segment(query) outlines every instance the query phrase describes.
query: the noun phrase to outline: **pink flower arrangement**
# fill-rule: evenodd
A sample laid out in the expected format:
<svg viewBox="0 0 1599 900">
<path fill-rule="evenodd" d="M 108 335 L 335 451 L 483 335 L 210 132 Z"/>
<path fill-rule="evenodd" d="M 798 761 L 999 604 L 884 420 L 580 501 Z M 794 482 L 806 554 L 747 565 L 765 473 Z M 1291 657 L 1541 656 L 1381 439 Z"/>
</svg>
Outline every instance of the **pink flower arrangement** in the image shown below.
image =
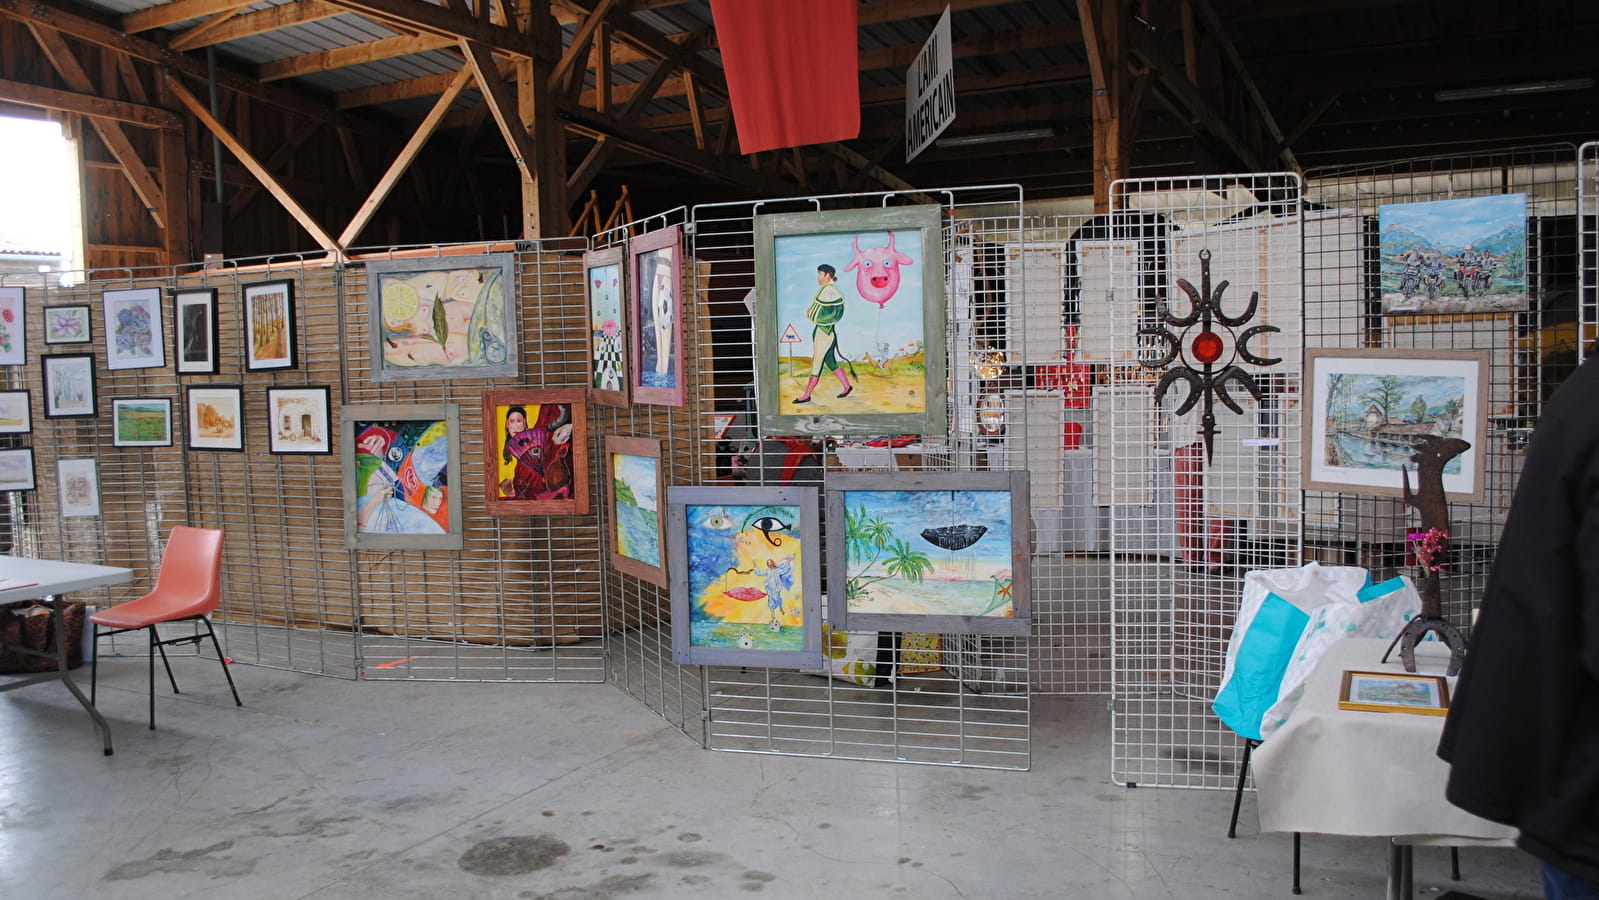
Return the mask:
<svg viewBox="0 0 1599 900">
<path fill-rule="evenodd" d="M 1447 544 L 1450 533 L 1446 530 L 1434 527 L 1426 530 L 1409 532 L 1407 536 L 1413 546 L 1413 551 L 1418 564 L 1428 571 L 1436 572 L 1441 570 L 1447 561 Z"/>
</svg>

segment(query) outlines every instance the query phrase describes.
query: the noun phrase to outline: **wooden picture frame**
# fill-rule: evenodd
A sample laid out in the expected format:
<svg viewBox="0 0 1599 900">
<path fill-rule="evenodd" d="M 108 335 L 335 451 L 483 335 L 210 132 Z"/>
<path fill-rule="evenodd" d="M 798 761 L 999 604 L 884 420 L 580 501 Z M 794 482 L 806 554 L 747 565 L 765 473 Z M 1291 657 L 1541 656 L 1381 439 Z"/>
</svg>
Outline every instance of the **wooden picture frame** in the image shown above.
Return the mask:
<svg viewBox="0 0 1599 900">
<path fill-rule="evenodd" d="M 57 483 L 60 514 L 61 518 L 96 517 L 101 514 L 97 463 L 94 458 L 62 459 L 57 461 Z"/>
<path fill-rule="evenodd" d="M 668 545 L 673 655 L 678 664 L 821 668 L 822 658 L 819 496 L 815 487 L 727 487 L 673 486 L 667 493 Z"/>
<path fill-rule="evenodd" d="M 517 377 L 519 336 L 515 314 L 514 253 L 499 253 L 467 256 L 445 256 L 367 261 L 370 377 L 377 382 Z"/>
<path fill-rule="evenodd" d="M 0 391 L 0 434 L 29 434 L 32 430 L 31 393 L 25 389 Z"/>
<path fill-rule="evenodd" d="M 269 388 L 266 393 L 270 453 L 280 455 L 309 455 L 332 454 L 332 439 L 330 415 L 330 389 L 326 386 L 304 386 L 300 387 Z"/>
<path fill-rule="evenodd" d="M 26 364 L 26 337 L 25 288 L 18 286 L 0 287 L 0 366 L 20 366 Z"/>
<path fill-rule="evenodd" d="M 353 404 L 340 408 L 346 545 L 352 549 L 379 550 L 462 550 L 464 543 L 461 508 L 458 404 Z"/>
<path fill-rule="evenodd" d="M 44 413 L 46 418 L 66 418 L 91 417 L 97 414 L 95 375 L 93 356 L 89 354 L 58 354 L 42 356 L 42 379 L 44 394 Z"/>
<path fill-rule="evenodd" d="M 1462 438 L 1472 446 L 1445 465 L 1443 482 L 1446 496 L 1451 500 L 1477 502 L 1483 498 L 1489 351 L 1354 348 L 1307 349 L 1305 353 L 1304 388 L 1303 488 L 1396 497 L 1403 494 L 1401 469 L 1408 471 L 1412 489 L 1417 487 L 1409 444 L 1430 434 Z"/>
<path fill-rule="evenodd" d="M 242 451 L 244 447 L 244 406 L 241 385 L 204 385 L 185 387 L 185 401 L 187 432 L 186 446 L 193 450 Z"/>
<path fill-rule="evenodd" d="M 551 390 L 521 389 L 486 391 L 482 397 L 482 413 L 485 508 L 490 515 L 586 515 L 590 512 L 589 492 L 587 395 L 583 387 Z"/>
<path fill-rule="evenodd" d="M 664 523 L 665 490 L 660 441 L 612 435 L 605 439 L 606 469 L 606 496 L 609 525 L 607 547 L 611 564 L 617 570 L 662 587 L 667 587 Z"/>
<path fill-rule="evenodd" d="M 163 447 L 172 445 L 172 400 L 165 398 L 116 398 L 111 401 L 111 412 L 113 435 L 113 447 Z"/>
<path fill-rule="evenodd" d="M 1449 689 L 1446 679 L 1440 675 L 1345 670 L 1342 676 L 1338 705 L 1339 709 L 1381 712 L 1394 712 L 1440 716 L 1447 714 L 1449 705 Z"/>
<path fill-rule="evenodd" d="M 829 624 L 837 630 L 1026 636 L 1031 632 L 1029 475 L 1026 471 L 896 473 L 829 473 L 827 486 Z"/>
<path fill-rule="evenodd" d="M 942 210 L 936 205 L 769 215 L 755 217 L 756 311 L 756 376 L 761 430 L 767 434 L 947 434 L 946 343 Z M 832 269 L 831 282 L 822 283 L 825 269 Z"/>
<path fill-rule="evenodd" d="M 583 260 L 589 327 L 589 388 L 591 401 L 599 404 L 621 408 L 629 407 L 629 388 L 631 377 L 629 331 L 625 308 L 627 297 L 623 245 L 587 252 Z"/>
<path fill-rule="evenodd" d="M 174 314 L 174 340 L 173 356 L 177 375 L 215 374 L 218 370 L 219 344 L 217 330 L 218 295 L 215 289 L 194 289 L 175 292 L 173 300 Z"/>
<path fill-rule="evenodd" d="M 161 290 L 156 287 L 102 291 L 102 307 L 108 369 L 113 371 L 130 369 L 161 368 L 166 365 Z"/>
<path fill-rule="evenodd" d="M 242 291 L 244 314 L 244 336 L 247 371 L 267 371 L 293 369 L 297 364 L 297 340 L 295 290 L 293 280 L 276 280 L 243 285 Z"/>
<path fill-rule="evenodd" d="M 20 448 L 0 450 L 0 492 L 36 490 L 35 458 L 32 448 Z"/>
<path fill-rule="evenodd" d="M 673 226 L 641 235 L 629 241 L 628 314 L 631 375 L 630 390 L 633 402 L 682 407 L 686 397 L 683 338 L 683 250 L 681 226 Z"/>
<path fill-rule="evenodd" d="M 92 341 L 92 307 L 87 304 L 61 304 L 44 307 L 44 331 L 43 342 L 46 346 L 69 344 L 88 343 Z"/>
</svg>

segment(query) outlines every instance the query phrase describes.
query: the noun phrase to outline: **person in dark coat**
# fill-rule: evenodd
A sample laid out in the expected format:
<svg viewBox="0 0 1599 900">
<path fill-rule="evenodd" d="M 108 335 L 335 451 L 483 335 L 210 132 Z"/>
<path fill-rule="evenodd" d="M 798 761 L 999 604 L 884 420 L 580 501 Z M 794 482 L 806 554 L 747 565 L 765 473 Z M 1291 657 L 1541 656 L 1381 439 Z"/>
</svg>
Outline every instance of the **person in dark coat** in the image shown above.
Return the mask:
<svg viewBox="0 0 1599 900">
<path fill-rule="evenodd" d="M 1599 401 L 1599 357 L 1590 357 L 1552 395 L 1535 430 L 1488 581 L 1466 659 L 1443 730 L 1438 755 L 1451 765 L 1446 795 L 1458 808 L 1519 829 L 1518 846 L 1540 860 L 1548 899 L 1599 898 Z"/>
</svg>

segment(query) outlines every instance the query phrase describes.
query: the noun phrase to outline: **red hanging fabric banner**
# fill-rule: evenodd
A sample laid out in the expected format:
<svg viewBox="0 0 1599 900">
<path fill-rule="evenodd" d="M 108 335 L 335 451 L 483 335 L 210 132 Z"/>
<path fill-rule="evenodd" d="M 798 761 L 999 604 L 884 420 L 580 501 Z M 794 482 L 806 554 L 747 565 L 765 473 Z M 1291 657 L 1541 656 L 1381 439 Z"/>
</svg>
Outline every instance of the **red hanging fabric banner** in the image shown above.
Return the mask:
<svg viewBox="0 0 1599 900">
<path fill-rule="evenodd" d="M 852 139 L 860 134 L 860 117 L 856 0 L 809 0 L 805 3 L 744 0 L 710 0 L 740 146 L 742 153 Z"/>
</svg>

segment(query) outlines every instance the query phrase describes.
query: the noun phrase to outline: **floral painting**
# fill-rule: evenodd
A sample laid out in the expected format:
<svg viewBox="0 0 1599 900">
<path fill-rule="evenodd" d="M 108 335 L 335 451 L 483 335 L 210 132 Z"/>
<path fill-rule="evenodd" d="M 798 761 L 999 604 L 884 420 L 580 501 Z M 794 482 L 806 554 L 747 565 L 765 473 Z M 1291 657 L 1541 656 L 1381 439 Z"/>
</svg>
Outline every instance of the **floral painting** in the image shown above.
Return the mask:
<svg viewBox="0 0 1599 900">
<path fill-rule="evenodd" d="M 24 365 L 26 346 L 23 315 L 24 289 L 20 287 L 0 287 L 0 365 Z"/>
<path fill-rule="evenodd" d="M 515 377 L 517 373 L 517 336 L 514 317 L 513 255 L 509 254 L 374 261 L 367 263 L 373 379 L 379 381 L 470 378 Z"/>
<path fill-rule="evenodd" d="M 91 309 L 88 305 L 74 304 L 45 307 L 44 311 L 45 321 L 44 344 L 56 344 L 85 343 L 91 341 Z"/>
<path fill-rule="evenodd" d="M 165 365 L 165 342 L 162 319 L 161 291 L 153 288 L 104 291 L 102 297 L 108 368 L 113 370 L 161 367 Z"/>
</svg>

